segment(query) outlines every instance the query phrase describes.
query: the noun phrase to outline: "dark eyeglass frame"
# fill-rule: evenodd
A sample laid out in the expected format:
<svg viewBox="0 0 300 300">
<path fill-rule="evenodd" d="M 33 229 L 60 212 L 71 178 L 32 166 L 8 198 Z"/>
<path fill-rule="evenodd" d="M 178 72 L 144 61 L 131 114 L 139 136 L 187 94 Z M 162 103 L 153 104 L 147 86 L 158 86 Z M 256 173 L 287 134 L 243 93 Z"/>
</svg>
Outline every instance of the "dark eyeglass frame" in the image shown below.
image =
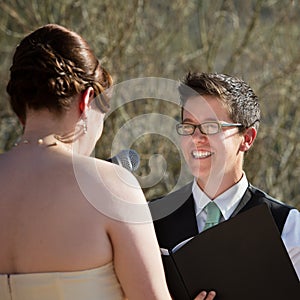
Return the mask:
<svg viewBox="0 0 300 300">
<path fill-rule="evenodd" d="M 216 121 L 208 121 L 197 125 L 185 122 L 179 123 L 176 126 L 176 130 L 179 135 L 186 136 L 193 135 L 197 127 L 203 135 L 213 135 L 221 132 L 223 127 L 239 127 L 241 128 L 245 126 L 239 123 L 231 123 Z M 203 125 L 210 125 L 208 124 L 213 124 L 218 126 L 217 129 L 217 131 L 212 133 L 208 133 L 207 131 L 203 130 Z M 186 134 L 179 130 L 184 126 L 182 125 L 187 125 L 194 129 L 191 132 Z"/>
</svg>

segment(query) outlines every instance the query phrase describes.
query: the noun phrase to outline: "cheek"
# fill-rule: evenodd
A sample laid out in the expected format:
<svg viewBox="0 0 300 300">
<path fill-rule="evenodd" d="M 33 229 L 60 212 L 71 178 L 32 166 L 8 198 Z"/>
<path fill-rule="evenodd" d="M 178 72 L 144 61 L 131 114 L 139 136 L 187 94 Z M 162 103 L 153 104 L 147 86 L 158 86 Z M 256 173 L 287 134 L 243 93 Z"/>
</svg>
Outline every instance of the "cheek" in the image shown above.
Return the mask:
<svg viewBox="0 0 300 300">
<path fill-rule="evenodd" d="M 182 151 L 185 156 L 187 156 L 191 150 L 191 148 L 194 144 L 192 138 L 189 136 L 182 136 L 180 140 L 180 144 Z"/>
<path fill-rule="evenodd" d="M 222 150 L 227 158 L 230 159 L 234 159 L 238 156 L 240 148 L 241 140 L 242 139 L 238 138 L 233 137 L 229 139 L 225 139 L 222 146 L 223 148 Z"/>
</svg>

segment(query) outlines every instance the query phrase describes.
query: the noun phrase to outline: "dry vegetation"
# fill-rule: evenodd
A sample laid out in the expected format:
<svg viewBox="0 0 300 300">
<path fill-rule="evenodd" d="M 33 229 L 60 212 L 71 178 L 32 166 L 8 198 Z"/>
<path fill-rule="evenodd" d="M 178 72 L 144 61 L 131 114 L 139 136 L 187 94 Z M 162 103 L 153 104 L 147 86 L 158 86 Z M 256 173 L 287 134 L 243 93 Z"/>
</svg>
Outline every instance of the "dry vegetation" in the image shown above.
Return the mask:
<svg viewBox="0 0 300 300">
<path fill-rule="evenodd" d="M 5 0 L 0 2 L 0 60 L 1 64 L 0 77 L 1 92 L 0 109 L 0 152 L 8 150 L 21 132 L 19 125 L 9 108 L 5 91 L 12 54 L 16 45 L 24 35 L 37 27 L 47 23 L 58 23 L 81 33 L 91 45 L 105 66 L 110 70 L 118 87 L 124 81 L 127 88 L 120 91 L 114 99 L 113 109 L 107 117 L 105 131 L 96 148 L 96 156 L 104 158 L 114 155 L 124 145 L 138 151 L 141 156 L 141 166 L 136 173 L 148 199 L 168 192 L 187 181 L 189 177 L 186 173 L 176 139 L 173 126 L 179 116 L 179 108 L 175 102 L 176 96 L 169 84 L 174 84 L 164 79 L 158 81 L 157 86 L 148 80 L 139 83 L 135 78 L 152 77 L 165 78 L 177 81 L 189 70 L 230 73 L 244 78 L 253 88 L 259 96 L 263 113 L 260 131 L 254 148 L 246 158 L 245 168 L 251 182 L 283 201 L 300 207 L 300 141 L 298 135 L 299 122 L 300 70 L 299 40 L 300 36 L 300 10 L 298 1 L 286 0 L 260 0 L 244 1 L 222 0 L 208 1 L 202 0 L 194 1 L 182 0 L 168 1 L 132 0 L 128 1 L 108 0 L 89 0 L 81 1 L 59 0 L 55 1 L 49 0 L 40 1 L 32 0 Z M 133 79 L 134 84 L 128 91 L 129 79 Z"/>
</svg>

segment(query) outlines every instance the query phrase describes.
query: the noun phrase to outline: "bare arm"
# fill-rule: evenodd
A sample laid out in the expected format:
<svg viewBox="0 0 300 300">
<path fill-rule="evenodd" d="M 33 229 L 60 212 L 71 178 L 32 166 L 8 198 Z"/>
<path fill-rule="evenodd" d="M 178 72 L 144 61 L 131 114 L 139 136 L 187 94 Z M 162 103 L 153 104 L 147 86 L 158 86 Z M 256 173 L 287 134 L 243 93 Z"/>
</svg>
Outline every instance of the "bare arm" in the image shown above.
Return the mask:
<svg viewBox="0 0 300 300">
<path fill-rule="evenodd" d="M 118 276 L 127 298 L 131 300 L 138 299 L 171 299 L 167 288 L 159 249 L 152 224 L 148 223 L 149 224 L 118 224 L 119 229 L 117 234 L 113 234 L 112 240 L 117 239 L 117 241 L 113 242 L 115 267 Z M 201 292 L 194 300 L 213 300 L 215 296 L 215 292 Z"/>
<path fill-rule="evenodd" d="M 127 298 L 131 300 L 149 299 L 153 300 L 158 299 L 171 299 L 166 282 L 160 252 L 148 206 L 141 189 L 135 179 L 131 178 L 127 180 L 123 179 L 117 183 L 117 189 L 112 188 L 111 192 L 120 202 L 116 201 L 116 207 L 117 212 L 114 219 L 109 219 L 107 230 L 113 249 L 113 257 L 116 273 Z M 214 293 L 208 293 L 205 292 L 198 295 L 196 300 L 210 300 L 214 299 Z"/>
<path fill-rule="evenodd" d="M 160 253 L 152 223 L 141 223 L 139 224 L 127 223 L 120 221 L 112 221 L 110 228 L 108 232 L 112 242 L 113 248 L 114 261 L 116 272 L 126 296 L 129 300 L 142 299 L 171 299 L 168 291 L 161 260 Z"/>
</svg>

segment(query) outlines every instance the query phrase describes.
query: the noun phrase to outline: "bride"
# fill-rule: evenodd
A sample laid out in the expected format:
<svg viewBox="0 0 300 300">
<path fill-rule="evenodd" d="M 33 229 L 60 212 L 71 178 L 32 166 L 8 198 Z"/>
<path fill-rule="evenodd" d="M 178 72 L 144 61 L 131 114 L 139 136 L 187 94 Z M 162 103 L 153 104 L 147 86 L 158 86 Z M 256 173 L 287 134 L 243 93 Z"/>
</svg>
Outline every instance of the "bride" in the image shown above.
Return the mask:
<svg viewBox="0 0 300 300">
<path fill-rule="evenodd" d="M 24 126 L 24 134 L 12 150 L 0 156 L 0 181 L 2 185 L 0 203 L 0 299 L 30 300 L 81 299 L 171 299 L 166 284 L 159 251 L 145 198 L 134 176 L 121 167 L 89 156 L 102 133 L 104 117 L 109 108 L 109 96 L 107 92 L 113 83 L 110 75 L 99 63 L 89 46 L 81 36 L 61 26 L 51 24 L 42 27 L 31 33 L 22 40 L 15 51 L 7 90 L 12 108 Z M 215 292 L 198 294 L 197 299 L 214 299 Z"/>
</svg>

